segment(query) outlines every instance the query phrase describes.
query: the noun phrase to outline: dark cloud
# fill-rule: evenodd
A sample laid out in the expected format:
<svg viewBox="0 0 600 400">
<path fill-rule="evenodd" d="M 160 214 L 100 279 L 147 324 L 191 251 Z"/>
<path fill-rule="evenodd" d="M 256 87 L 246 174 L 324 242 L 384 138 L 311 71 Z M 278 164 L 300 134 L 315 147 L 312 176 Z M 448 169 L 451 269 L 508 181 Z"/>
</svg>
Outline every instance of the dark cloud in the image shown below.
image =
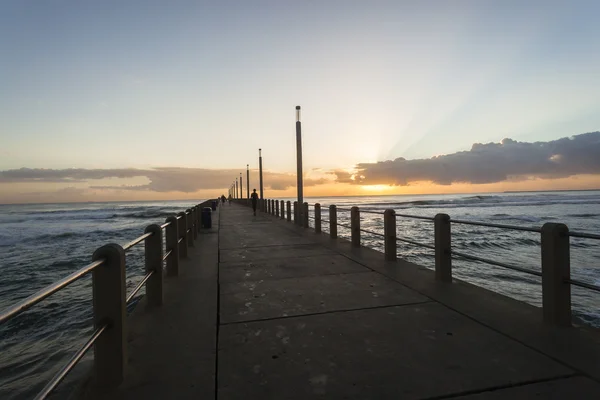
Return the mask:
<svg viewBox="0 0 600 400">
<path fill-rule="evenodd" d="M 547 142 L 526 143 L 505 138 L 501 143 L 474 144 L 471 150 L 424 159 L 407 160 L 403 158 L 382 162 L 357 164 L 355 174 L 350 174 L 343 171 L 332 171 L 338 182 L 365 185 L 387 184 L 392 185 L 407 185 L 411 182 L 427 181 L 443 185 L 458 183 L 482 184 L 499 182 L 507 180 L 519 180 L 531 177 L 548 178 L 560 178 L 583 174 L 600 174 L 600 132 L 592 132 Z"/>
<path fill-rule="evenodd" d="M 244 191 L 246 175 L 245 171 L 225 169 L 177 168 L 133 169 L 38 169 L 23 168 L 11 170 L 0 171 L 0 183 L 35 182 L 60 183 L 86 182 L 108 178 L 128 178 L 145 177 L 150 182 L 140 185 L 103 186 L 99 185 L 90 186 L 93 189 L 114 189 L 121 190 L 167 192 L 175 191 L 191 193 L 204 189 L 226 189 L 243 171 Z M 283 190 L 296 185 L 296 175 L 265 171 L 263 175 L 265 188 L 273 190 Z M 327 182 L 323 179 L 305 179 L 304 186 L 311 186 Z M 258 182 L 258 172 L 254 170 L 251 173 L 251 182 Z M 258 187 L 257 183 L 252 186 Z"/>
</svg>

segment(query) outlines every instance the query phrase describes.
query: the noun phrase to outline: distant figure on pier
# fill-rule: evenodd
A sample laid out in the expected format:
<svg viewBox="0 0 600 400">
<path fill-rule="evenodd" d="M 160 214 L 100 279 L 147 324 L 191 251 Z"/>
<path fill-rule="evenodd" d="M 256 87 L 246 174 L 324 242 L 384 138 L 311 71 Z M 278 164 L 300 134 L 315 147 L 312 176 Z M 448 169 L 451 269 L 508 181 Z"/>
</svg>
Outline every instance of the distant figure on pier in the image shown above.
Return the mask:
<svg viewBox="0 0 600 400">
<path fill-rule="evenodd" d="M 220 198 L 222 204 L 225 204 L 226 200 L 226 198 L 223 194 Z"/>
<path fill-rule="evenodd" d="M 253 211 L 254 216 L 256 216 L 256 212 L 258 199 L 258 195 L 255 188 L 254 190 L 253 188 L 253 192 L 251 195 L 251 200 Z"/>
<path fill-rule="evenodd" d="M 229 204 L 230 206 L 232 202 L 232 198 L 233 200 L 231 193 L 228 198 Z"/>
</svg>

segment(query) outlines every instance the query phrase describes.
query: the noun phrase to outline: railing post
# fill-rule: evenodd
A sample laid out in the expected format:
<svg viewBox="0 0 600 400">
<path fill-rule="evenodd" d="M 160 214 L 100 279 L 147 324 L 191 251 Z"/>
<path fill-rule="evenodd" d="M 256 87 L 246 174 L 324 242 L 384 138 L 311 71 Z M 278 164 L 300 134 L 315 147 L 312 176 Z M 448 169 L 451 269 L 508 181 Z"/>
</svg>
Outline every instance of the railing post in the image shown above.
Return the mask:
<svg viewBox="0 0 600 400">
<path fill-rule="evenodd" d="M 291 220 L 291 201 L 288 200 L 286 204 L 287 212 L 287 221 L 290 222 Z"/>
<path fill-rule="evenodd" d="M 163 303 L 163 275 L 162 271 L 163 259 L 163 251 L 162 230 L 160 226 L 156 224 L 153 224 L 146 227 L 145 233 L 152 233 L 152 236 L 146 238 L 144 242 L 145 252 L 145 272 L 148 273 L 153 270 L 152 276 L 146 281 L 146 288 L 147 304 L 152 307 L 161 306 Z"/>
<path fill-rule="evenodd" d="M 571 285 L 565 280 L 570 278 L 570 245 L 567 226 L 559 223 L 546 223 L 542 226 L 541 235 L 542 280 L 542 292 L 543 316 L 544 322 L 558 326 L 571 326 Z"/>
<path fill-rule="evenodd" d="M 167 217 L 165 222 L 170 223 L 165 229 L 166 243 L 166 247 L 167 251 L 171 250 L 171 254 L 168 256 L 166 266 L 167 272 L 167 276 L 178 276 L 179 258 L 179 247 L 177 242 L 178 238 L 178 221 L 175 215 Z"/>
<path fill-rule="evenodd" d="M 451 243 L 451 227 L 449 215 L 441 213 L 434 216 L 434 236 L 435 258 L 435 279 L 444 282 L 452 282 L 452 266 Z"/>
<path fill-rule="evenodd" d="M 397 243 L 396 224 L 396 220 L 395 211 L 392 209 L 386 209 L 384 213 L 384 243 L 385 261 L 397 261 Z"/>
<path fill-rule="evenodd" d="M 187 225 L 188 225 L 186 216 L 185 212 L 179 212 L 178 215 L 179 219 L 178 222 L 178 237 L 179 255 L 182 258 L 187 258 L 188 254 L 187 245 Z M 180 243 L 179 241 L 180 239 L 182 239 Z"/>
<path fill-rule="evenodd" d="M 296 201 L 294 201 L 293 206 L 294 206 L 293 208 L 294 220 L 294 224 L 298 225 L 299 223 L 299 215 L 298 202 Z"/>
<path fill-rule="evenodd" d="M 281 208 L 280 217 L 281 219 L 285 219 L 285 204 L 283 200 L 281 200 L 280 203 L 280 210 Z"/>
<path fill-rule="evenodd" d="M 191 209 L 192 211 L 192 218 L 193 224 L 192 228 L 193 234 L 193 240 L 196 240 L 198 235 L 198 212 L 199 208 L 196 206 Z"/>
<path fill-rule="evenodd" d="M 275 215 L 275 200 L 271 200 L 271 215 Z"/>
<path fill-rule="evenodd" d="M 202 204 L 200 204 L 196 206 L 197 211 L 196 216 L 196 221 L 197 231 L 199 234 L 202 228 L 201 218 L 202 210 Z M 218 205 L 218 202 L 217 203 Z"/>
<path fill-rule="evenodd" d="M 329 208 L 330 233 L 330 237 L 333 238 L 337 238 L 337 209 L 335 205 L 330 205 Z"/>
<path fill-rule="evenodd" d="M 354 206 L 351 209 L 351 240 L 352 246 L 356 247 L 360 247 L 360 212 L 358 207 Z"/>
<path fill-rule="evenodd" d="M 275 216 L 278 217 L 279 217 L 279 201 L 277 200 L 275 200 Z"/>
<path fill-rule="evenodd" d="M 266 201 L 267 211 L 266 209 L 267 214 L 270 214 L 270 209 L 271 203 L 270 199 L 267 199 Z"/>
<path fill-rule="evenodd" d="M 308 202 L 304 202 L 303 204 L 302 211 L 302 223 L 304 227 L 305 228 L 309 228 L 309 206 Z"/>
<path fill-rule="evenodd" d="M 194 230 L 193 223 L 192 211 L 193 210 L 190 209 L 186 210 L 187 225 L 187 228 L 190 230 L 189 233 L 186 233 L 187 240 L 187 244 L 190 248 L 194 246 L 194 242 L 193 231 Z"/>
<path fill-rule="evenodd" d="M 317 233 L 321 233 L 321 207 L 320 203 L 316 203 L 314 207 L 314 218 L 315 232 Z"/>
<path fill-rule="evenodd" d="M 94 365 L 97 383 L 101 387 L 116 387 L 123 381 L 127 357 L 126 295 L 125 270 L 125 252 L 119 244 L 107 244 L 96 250 L 92 256 L 93 261 L 101 259 L 107 260 L 101 265 L 92 271 L 94 326 L 98 328 L 107 323 L 108 327 L 96 341 L 94 345 Z"/>
</svg>

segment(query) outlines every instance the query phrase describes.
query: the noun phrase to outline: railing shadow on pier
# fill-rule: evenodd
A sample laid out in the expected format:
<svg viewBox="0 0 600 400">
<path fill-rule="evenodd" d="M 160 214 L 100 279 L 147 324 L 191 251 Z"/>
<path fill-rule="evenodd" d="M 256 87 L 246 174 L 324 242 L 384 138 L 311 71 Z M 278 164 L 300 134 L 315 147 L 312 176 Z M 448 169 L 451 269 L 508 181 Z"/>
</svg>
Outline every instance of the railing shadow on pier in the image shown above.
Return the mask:
<svg viewBox="0 0 600 400">
<path fill-rule="evenodd" d="M 123 381 L 126 362 L 126 342 L 127 308 L 141 289 L 145 287 L 148 307 L 157 307 L 163 305 L 163 275 L 174 277 L 179 274 L 179 260 L 188 256 L 188 247 L 192 247 L 205 223 L 203 214 L 210 205 L 213 210 L 218 202 L 209 200 L 166 218 L 165 223 L 147 225 L 143 235 L 123 245 L 111 243 L 100 247 L 93 253 L 92 262 L 58 281 L 40 290 L 0 313 L 0 325 L 8 321 L 85 276 L 92 272 L 92 287 L 94 331 L 84 344 L 53 377 L 36 396 L 36 400 L 44 399 L 52 393 L 90 349 L 94 347 L 94 373 L 97 384 L 107 387 L 116 387 Z M 126 291 L 126 264 L 125 253 L 140 243 L 144 243 L 145 276 L 127 296 Z"/>
<path fill-rule="evenodd" d="M 354 247 L 361 247 L 361 232 L 382 238 L 384 245 L 384 257 L 386 261 L 394 261 L 398 258 L 397 243 L 402 242 L 429 249 L 434 251 L 435 265 L 435 281 L 452 283 L 452 261 L 454 257 L 485 263 L 539 277 L 542 283 L 542 308 L 543 322 L 553 326 L 568 327 L 572 326 L 571 293 L 571 285 L 600 293 L 600 286 L 572 278 L 570 268 L 570 237 L 600 240 L 600 235 L 582 232 L 570 231 L 564 223 L 546 223 L 541 227 L 529 227 L 456 219 L 442 213 L 432 217 L 397 213 L 392 209 L 382 211 L 362 210 L 358 207 L 344 208 L 328 205 L 328 219 L 322 219 L 322 206 L 318 203 L 311 206 L 306 201 L 299 207 L 298 202 L 270 199 L 263 199 L 258 201 L 257 209 L 275 217 L 283 219 L 305 228 L 309 228 L 312 219 L 315 232 L 322 233 L 322 223 L 329 224 L 329 234 L 331 238 L 338 238 L 338 226 L 350 230 L 350 241 Z M 471 225 L 508 230 L 531 232 L 541 235 L 541 271 L 526 268 L 458 251 L 452 249 L 451 232 L 451 224 Z M 397 218 L 410 218 L 434 224 L 434 244 L 432 245 L 398 236 L 396 225 Z M 361 228 L 361 213 L 381 215 L 383 222 L 383 233 Z M 338 222 L 339 211 L 350 214 L 350 225 Z M 238 198 L 237 203 L 250 206 L 250 200 Z M 311 217 L 310 208 L 314 211 Z"/>
</svg>

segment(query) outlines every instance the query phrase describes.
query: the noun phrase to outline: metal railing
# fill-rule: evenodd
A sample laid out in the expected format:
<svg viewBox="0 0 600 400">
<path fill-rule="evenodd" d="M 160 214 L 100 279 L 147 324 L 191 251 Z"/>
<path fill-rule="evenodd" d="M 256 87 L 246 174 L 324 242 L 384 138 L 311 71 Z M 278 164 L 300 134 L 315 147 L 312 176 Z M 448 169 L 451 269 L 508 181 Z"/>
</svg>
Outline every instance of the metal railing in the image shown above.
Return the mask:
<svg viewBox="0 0 600 400">
<path fill-rule="evenodd" d="M 58 281 L 36 292 L 0 313 L 0 324 L 7 322 L 62 289 L 91 273 L 94 298 L 93 314 L 95 330 L 85 343 L 53 377 L 38 394 L 35 399 L 45 399 L 64 379 L 90 348 L 95 347 L 96 381 L 102 386 L 116 386 L 123 380 L 125 359 L 122 335 L 126 330 L 122 328 L 126 323 L 126 306 L 130 304 L 142 288 L 146 287 L 147 302 L 149 306 L 161 306 L 163 301 L 162 281 L 165 261 L 167 276 L 178 276 L 180 258 L 187 257 L 187 248 L 193 246 L 193 241 L 202 227 L 201 210 L 210 200 L 178 214 L 168 217 L 162 225 L 153 224 L 148 226 L 143 235 L 122 245 L 110 244 L 100 247 L 94 253 L 92 262 Z M 129 295 L 125 296 L 125 253 L 143 241 L 145 245 L 145 275 Z M 163 253 L 163 230 L 166 245 Z M 103 341 L 97 342 L 102 335 L 107 335 Z M 115 302 L 120 302 L 122 307 L 114 307 Z M 114 306 L 106 306 L 110 302 Z"/>
<path fill-rule="evenodd" d="M 372 210 L 362 210 L 357 207 L 346 208 L 329 205 L 329 219 L 322 219 L 321 214 L 322 207 L 318 202 L 311 207 L 305 202 L 301 207 L 294 201 L 293 211 L 295 224 L 309 229 L 309 220 L 313 222 L 315 231 L 321 234 L 321 223 L 329 223 L 329 234 L 331 238 L 338 238 L 338 226 L 350 230 L 350 241 L 353 246 L 361 246 L 361 232 L 384 238 L 384 253 L 386 261 L 397 261 L 397 243 L 401 242 L 433 250 L 435 259 L 435 279 L 442 282 L 452 282 L 452 258 L 456 257 L 488 264 L 539 277 L 542 281 L 542 305 L 544 322 L 560 326 L 571 326 L 571 285 L 600 293 L 600 286 L 571 278 L 570 273 L 570 237 L 600 240 L 600 235 L 582 232 L 569 231 L 566 225 L 557 223 L 547 223 L 540 227 L 530 227 L 457 219 L 452 219 L 446 214 L 438 214 L 432 217 L 399 213 L 390 208 L 383 212 Z M 459 224 L 518 231 L 541 234 L 542 267 L 539 271 L 477 256 L 452 249 L 451 228 L 452 224 Z M 397 217 L 434 222 L 434 244 L 428 244 L 398 236 L 396 225 Z M 383 217 L 384 233 L 377 232 L 361 228 L 361 213 L 380 215 Z M 277 200 L 266 200 L 261 209 L 270 214 L 276 215 L 277 209 L 271 206 Z M 350 213 L 350 224 L 338 222 L 338 212 Z M 288 201 L 288 221 L 290 221 L 290 201 Z M 310 208 L 313 208 L 313 216 L 308 216 Z"/>
</svg>

